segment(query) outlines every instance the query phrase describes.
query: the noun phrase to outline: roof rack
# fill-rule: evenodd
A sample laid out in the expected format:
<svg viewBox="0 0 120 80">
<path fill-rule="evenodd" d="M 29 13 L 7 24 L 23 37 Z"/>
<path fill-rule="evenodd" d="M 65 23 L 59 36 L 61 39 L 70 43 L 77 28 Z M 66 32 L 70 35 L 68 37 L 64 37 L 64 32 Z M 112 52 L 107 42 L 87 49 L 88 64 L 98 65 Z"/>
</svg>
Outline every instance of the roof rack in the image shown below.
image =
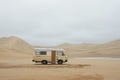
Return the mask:
<svg viewBox="0 0 120 80">
<path fill-rule="evenodd" d="M 35 48 L 35 50 L 44 51 L 64 51 L 64 49 L 56 48 Z"/>
</svg>

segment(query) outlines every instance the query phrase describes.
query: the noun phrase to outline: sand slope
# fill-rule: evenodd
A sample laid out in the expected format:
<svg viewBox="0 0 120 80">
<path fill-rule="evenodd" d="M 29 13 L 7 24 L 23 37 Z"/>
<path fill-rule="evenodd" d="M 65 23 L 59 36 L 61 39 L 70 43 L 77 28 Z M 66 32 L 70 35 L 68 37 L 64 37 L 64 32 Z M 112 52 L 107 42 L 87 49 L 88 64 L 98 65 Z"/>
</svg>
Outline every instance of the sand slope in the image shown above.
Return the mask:
<svg viewBox="0 0 120 80">
<path fill-rule="evenodd" d="M 28 52 L 32 51 L 33 47 L 32 49 L 32 46 L 23 40 L 17 37 L 11 36 L 13 37 L 4 38 L 0 38 L 0 48 L 4 49 L 15 50 L 24 52 Z"/>
<path fill-rule="evenodd" d="M 33 52 L 33 47 L 29 44 L 23 40 L 17 37 L 13 36 L 12 37 L 8 37 L 0 38 L 0 58 L 4 59 L 5 57 L 5 59 L 8 58 L 19 57 L 27 55 L 25 56 L 29 55 L 32 55 L 34 51 Z"/>
</svg>

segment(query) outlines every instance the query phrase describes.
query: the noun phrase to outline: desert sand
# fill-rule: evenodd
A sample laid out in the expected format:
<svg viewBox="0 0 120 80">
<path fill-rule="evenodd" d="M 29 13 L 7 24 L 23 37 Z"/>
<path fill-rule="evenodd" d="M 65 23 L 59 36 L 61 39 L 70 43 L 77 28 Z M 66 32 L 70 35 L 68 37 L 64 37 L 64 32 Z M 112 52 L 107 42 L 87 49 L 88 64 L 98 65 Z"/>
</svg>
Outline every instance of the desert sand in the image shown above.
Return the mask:
<svg viewBox="0 0 120 80">
<path fill-rule="evenodd" d="M 7 61 L 1 60 L 0 63 L 0 80 L 120 80 L 120 60 L 78 60 L 75 58 L 73 58 L 69 59 L 69 62 L 62 65 L 50 65 L 52 64 L 44 65 L 32 63 L 30 57 L 29 59 L 23 58 L 25 59 L 21 58 L 23 59 L 16 59 L 9 61 L 11 60 L 5 60 Z"/>
<path fill-rule="evenodd" d="M 62 65 L 54 65 L 50 64 L 46 65 L 38 64 L 32 62 L 32 58 L 34 53 L 33 47 L 23 40 L 19 39 L 21 38 L 14 37 L 11 37 L 7 38 L 1 38 L 0 41 L 0 80 L 120 80 L 120 60 L 94 60 L 80 59 L 77 58 L 81 57 L 96 57 L 102 56 L 102 57 L 106 56 L 111 57 L 119 57 L 120 53 L 119 54 L 120 48 L 119 50 L 120 45 L 120 41 L 119 40 L 103 44 L 89 44 L 75 45 L 67 44 L 56 46 L 54 47 L 64 48 L 69 56 L 68 63 L 66 63 Z"/>
</svg>

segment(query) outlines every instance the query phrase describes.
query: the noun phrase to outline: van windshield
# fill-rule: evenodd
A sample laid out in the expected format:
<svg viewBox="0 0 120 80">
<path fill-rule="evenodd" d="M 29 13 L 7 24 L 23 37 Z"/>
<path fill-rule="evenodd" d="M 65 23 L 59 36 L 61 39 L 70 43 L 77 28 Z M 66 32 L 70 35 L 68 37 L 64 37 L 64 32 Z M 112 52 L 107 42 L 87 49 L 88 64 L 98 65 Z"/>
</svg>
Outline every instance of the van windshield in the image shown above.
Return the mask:
<svg viewBox="0 0 120 80">
<path fill-rule="evenodd" d="M 57 55 L 60 56 L 65 56 L 64 52 L 62 51 L 57 51 Z"/>
</svg>

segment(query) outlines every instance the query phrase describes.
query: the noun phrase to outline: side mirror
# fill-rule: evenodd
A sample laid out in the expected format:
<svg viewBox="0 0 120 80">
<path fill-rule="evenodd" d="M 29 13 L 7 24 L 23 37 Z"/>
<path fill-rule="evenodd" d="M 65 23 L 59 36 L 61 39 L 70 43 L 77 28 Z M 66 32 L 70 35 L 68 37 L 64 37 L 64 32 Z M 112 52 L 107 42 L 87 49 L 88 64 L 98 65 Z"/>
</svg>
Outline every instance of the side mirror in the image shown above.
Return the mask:
<svg viewBox="0 0 120 80">
<path fill-rule="evenodd" d="M 62 52 L 62 56 L 65 56 L 64 52 L 63 54 Z"/>
</svg>

